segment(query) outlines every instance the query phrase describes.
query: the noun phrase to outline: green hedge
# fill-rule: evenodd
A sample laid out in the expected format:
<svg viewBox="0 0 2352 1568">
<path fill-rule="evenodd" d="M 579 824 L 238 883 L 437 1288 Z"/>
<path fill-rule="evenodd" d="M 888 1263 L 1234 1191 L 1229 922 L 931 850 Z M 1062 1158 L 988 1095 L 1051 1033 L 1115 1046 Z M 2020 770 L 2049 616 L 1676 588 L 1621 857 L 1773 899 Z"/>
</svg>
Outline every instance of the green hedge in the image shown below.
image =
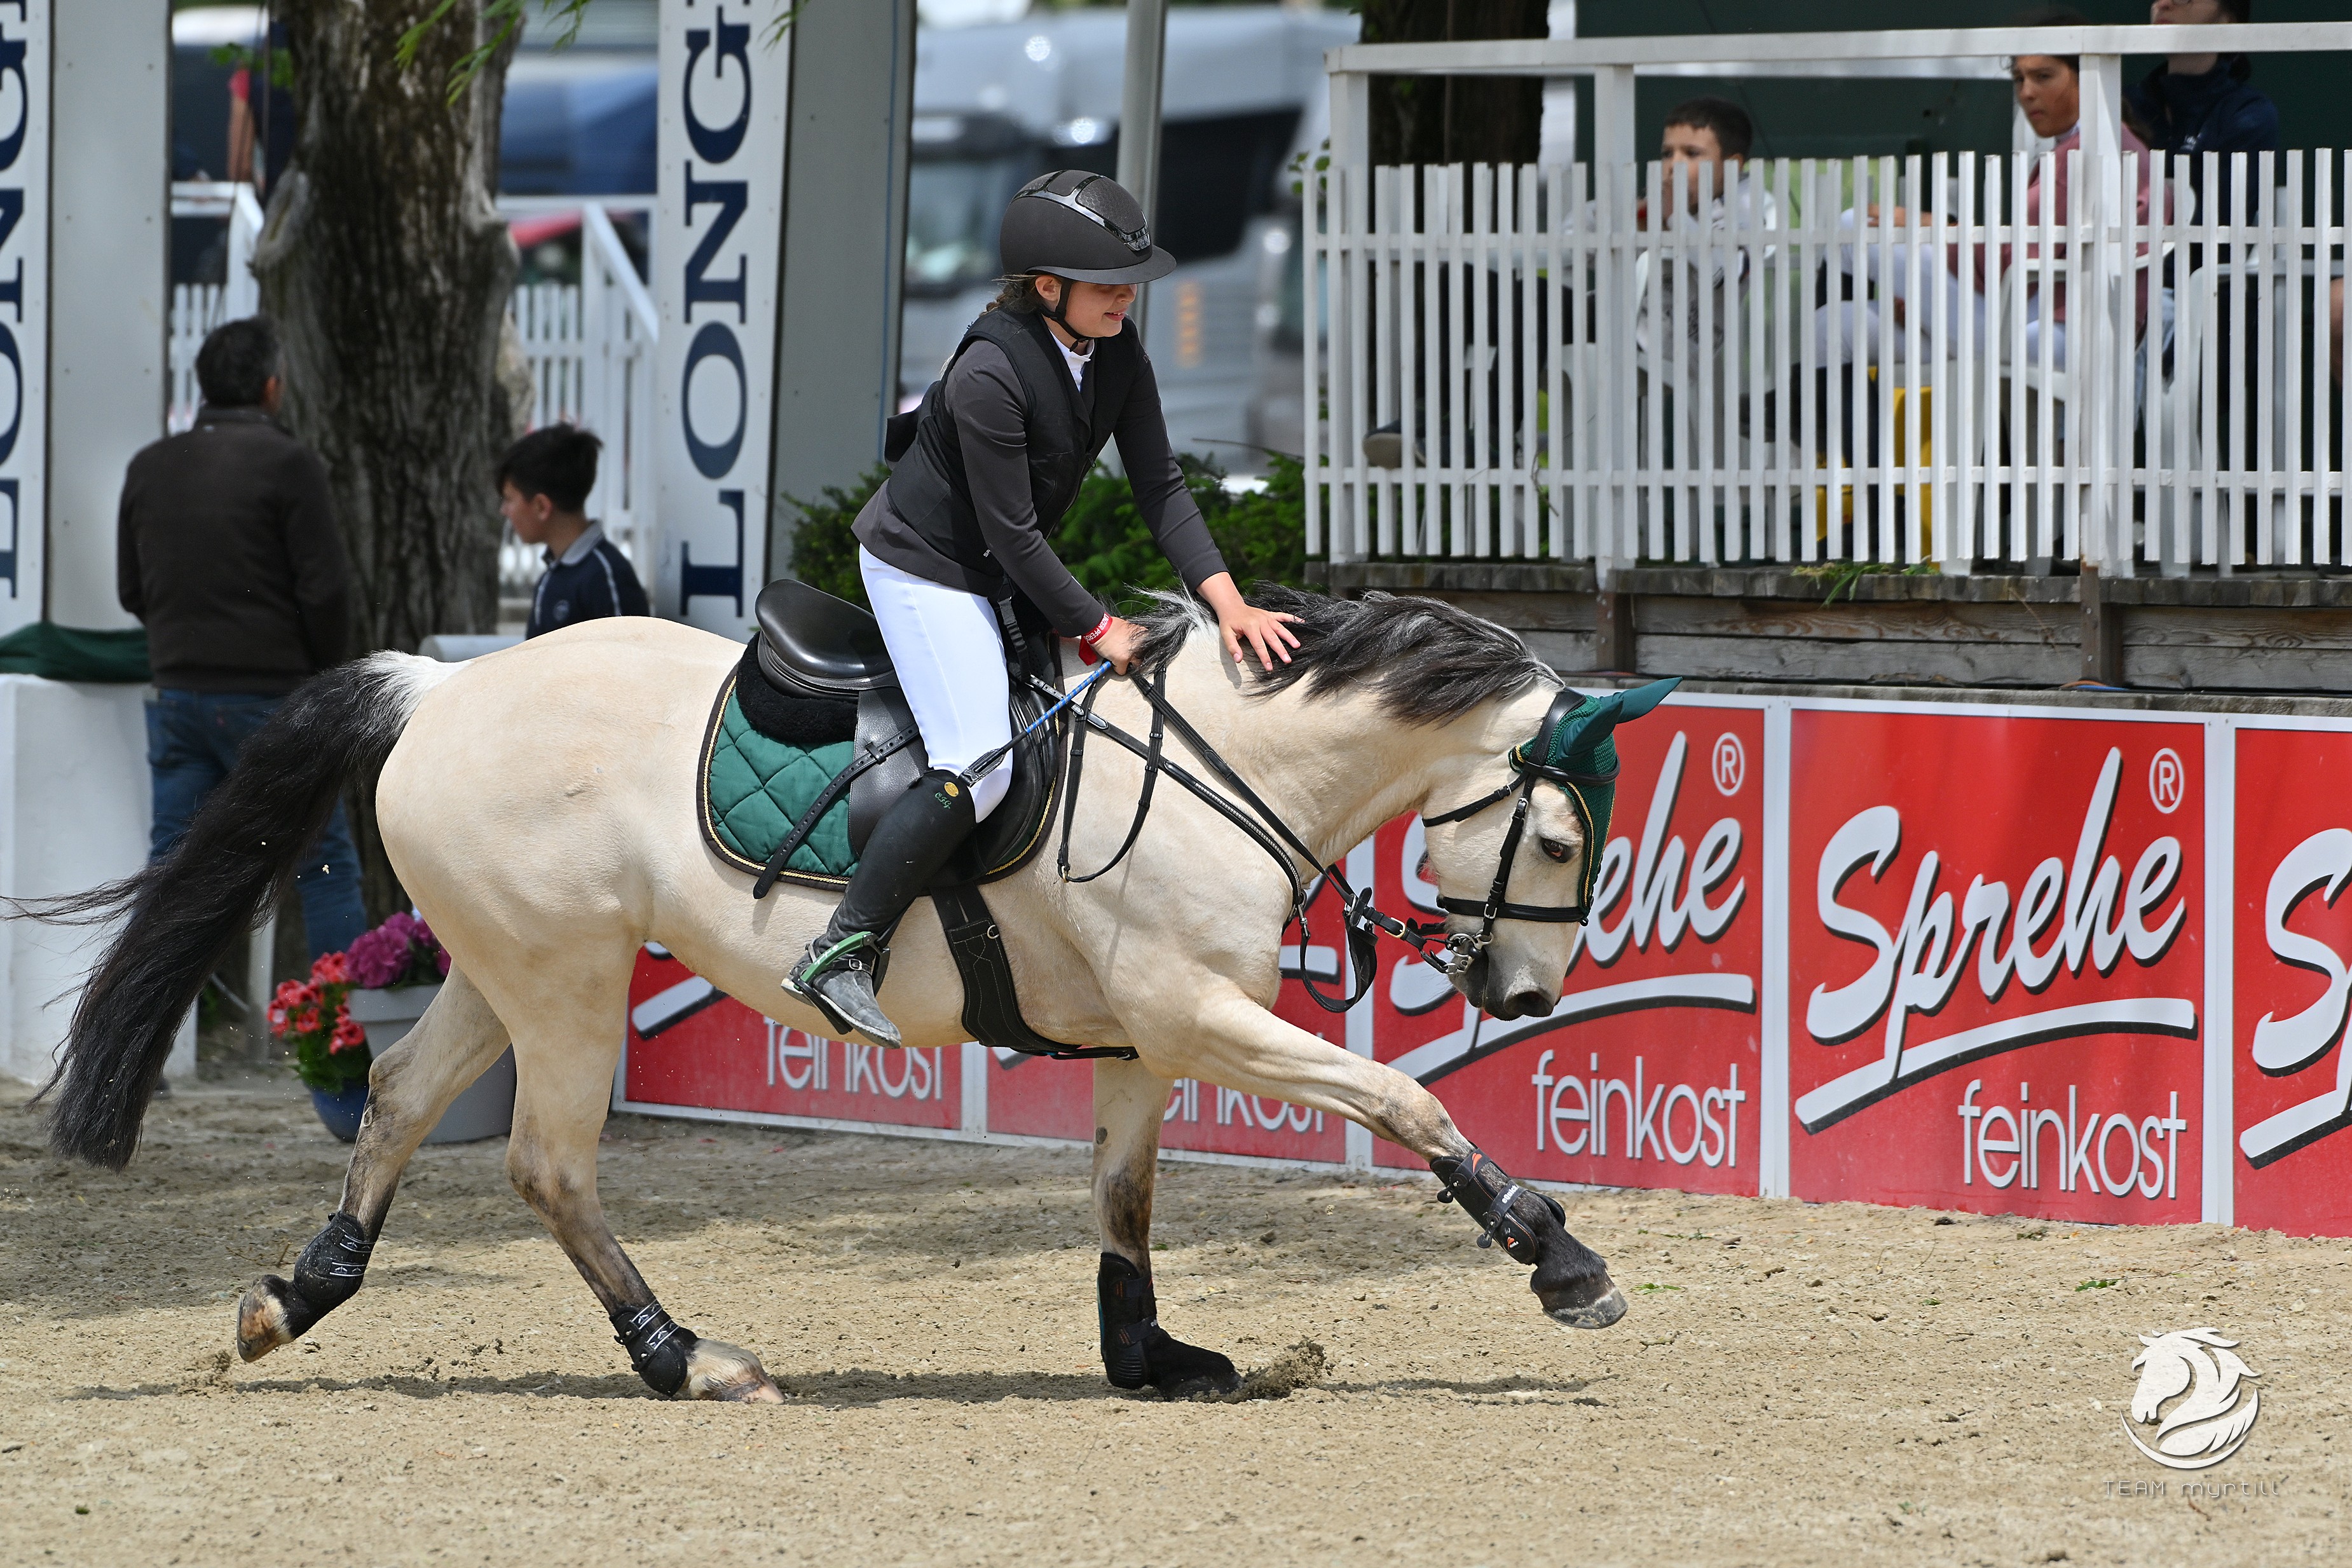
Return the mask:
<svg viewBox="0 0 2352 1568">
<path fill-rule="evenodd" d="M 1297 459 L 1273 454 L 1264 490 L 1235 495 L 1224 488 L 1224 470 L 1213 459 L 1179 455 L 1186 481 L 1231 571 L 1244 588 L 1262 580 L 1304 588 L 1303 466 Z M 1053 535 L 1053 547 L 1081 583 L 1106 601 L 1123 608 L 1132 607 L 1142 591 L 1173 589 L 1177 579 L 1138 510 L 1126 478 L 1099 467 L 1088 476 Z M 856 567 L 856 542 L 850 529 L 858 512 L 888 476 L 888 467 L 877 464 L 850 490 L 828 486 L 815 503 L 793 498 L 803 515 L 793 539 L 793 574 L 799 580 L 864 606 L 866 601 Z"/>
</svg>

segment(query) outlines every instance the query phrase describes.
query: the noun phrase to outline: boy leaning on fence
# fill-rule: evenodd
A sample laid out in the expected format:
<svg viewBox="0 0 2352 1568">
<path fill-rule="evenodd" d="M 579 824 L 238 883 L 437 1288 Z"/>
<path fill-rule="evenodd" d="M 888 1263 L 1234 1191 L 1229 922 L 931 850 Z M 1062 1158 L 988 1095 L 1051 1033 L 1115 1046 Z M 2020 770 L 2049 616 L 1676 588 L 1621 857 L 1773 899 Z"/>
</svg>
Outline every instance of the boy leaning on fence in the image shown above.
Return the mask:
<svg viewBox="0 0 2352 1568">
<path fill-rule="evenodd" d="M 521 543 L 542 546 L 546 570 L 534 591 L 526 637 L 535 637 L 581 622 L 611 616 L 650 614 L 648 601 L 628 559 L 583 512 L 587 497 L 594 486 L 601 444 L 596 436 L 568 423 L 531 431 L 508 449 L 498 468 L 501 512 Z"/>
</svg>

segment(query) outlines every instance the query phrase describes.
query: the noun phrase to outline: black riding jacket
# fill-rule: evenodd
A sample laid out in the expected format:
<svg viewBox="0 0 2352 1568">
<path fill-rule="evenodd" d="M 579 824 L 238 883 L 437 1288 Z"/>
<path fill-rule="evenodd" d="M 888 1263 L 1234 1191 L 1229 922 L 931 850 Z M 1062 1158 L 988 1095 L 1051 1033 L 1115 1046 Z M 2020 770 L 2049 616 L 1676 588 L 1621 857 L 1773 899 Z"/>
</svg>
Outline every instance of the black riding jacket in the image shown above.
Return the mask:
<svg viewBox="0 0 2352 1568">
<path fill-rule="evenodd" d="M 1091 631 L 1108 610 L 1054 554 L 1050 537 L 1106 444 L 1115 437 L 1140 515 L 1182 580 L 1192 590 L 1226 569 L 1180 470 L 1171 446 L 1150 365 L 1131 326 L 1094 344 L 1082 384 L 1076 383 L 1046 324 L 1035 315 L 994 309 L 969 327 L 946 375 L 928 392 L 917 419 L 912 444 L 853 525 L 857 538 L 875 557 L 915 576 L 1000 601 L 1019 591 L 1063 633 L 1075 638 Z"/>
</svg>

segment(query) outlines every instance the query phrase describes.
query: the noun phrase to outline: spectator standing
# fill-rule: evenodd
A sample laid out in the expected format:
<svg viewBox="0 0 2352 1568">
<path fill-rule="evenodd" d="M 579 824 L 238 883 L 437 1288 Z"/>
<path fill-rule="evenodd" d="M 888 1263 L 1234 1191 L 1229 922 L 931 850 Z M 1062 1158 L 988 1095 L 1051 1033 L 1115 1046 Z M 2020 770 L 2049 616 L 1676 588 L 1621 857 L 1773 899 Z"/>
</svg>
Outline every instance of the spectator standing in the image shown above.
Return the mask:
<svg viewBox="0 0 2352 1568">
<path fill-rule="evenodd" d="M 205 339 L 195 365 L 203 401 L 191 429 L 146 447 L 128 465 L 118 521 L 118 594 L 123 608 L 145 624 L 156 694 L 146 710 L 153 805 L 150 860 L 166 856 L 250 737 L 299 684 L 345 657 L 350 632 L 350 575 L 321 461 L 276 422 L 283 386 L 277 334 L 258 316 L 226 323 Z M 311 956 L 344 948 L 366 929 L 358 861 L 340 803 L 296 877 Z"/>
<path fill-rule="evenodd" d="M 601 444 L 596 436 L 568 423 L 530 432 L 508 450 L 498 469 L 502 514 L 522 543 L 541 546 L 546 569 L 534 591 L 526 636 L 534 637 L 582 622 L 612 616 L 650 614 L 649 603 L 628 559 L 584 514 L 584 504 L 595 483 Z"/>
</svg>

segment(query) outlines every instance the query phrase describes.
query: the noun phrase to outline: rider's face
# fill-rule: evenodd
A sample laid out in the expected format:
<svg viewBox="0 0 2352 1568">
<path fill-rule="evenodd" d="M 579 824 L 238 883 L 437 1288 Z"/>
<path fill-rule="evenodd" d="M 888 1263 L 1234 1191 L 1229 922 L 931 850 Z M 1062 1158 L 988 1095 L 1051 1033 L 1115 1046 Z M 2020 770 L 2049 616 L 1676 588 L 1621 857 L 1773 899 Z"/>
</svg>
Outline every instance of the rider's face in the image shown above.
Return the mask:
<svg viewBox="0 0 2352 1568">
<path fill-rule="evenodd" d="M 1138 290 L 1132 284 L 1108 285 L 1085 282 L 1070 282 L 1047 275 L 1039 277 L 1036 286 L 1041 296 L 1051 305 L 1058 301 L 1064 289 L 1069 290 L 1068 307 L 1063 314 L 1071 330 L 1088 339 L 1116 336 L 1121 329 Z"/>
</svg>

